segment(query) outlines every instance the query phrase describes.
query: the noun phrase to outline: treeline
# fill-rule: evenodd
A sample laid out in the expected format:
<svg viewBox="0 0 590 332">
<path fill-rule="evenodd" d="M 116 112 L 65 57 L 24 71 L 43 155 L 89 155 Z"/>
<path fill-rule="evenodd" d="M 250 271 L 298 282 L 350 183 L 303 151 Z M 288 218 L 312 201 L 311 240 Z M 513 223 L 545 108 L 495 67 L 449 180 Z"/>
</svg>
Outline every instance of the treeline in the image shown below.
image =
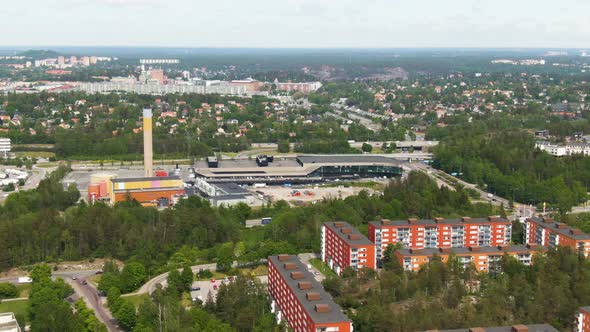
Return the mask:
<svg viewBox="0 0 590 332">
<path fill-rule="evenodd" d="M 454 126 L 443 134 L 441 144 L 434 149 L 434 166 L 449 173 L 456 173 L 462 178 L 500 196 L 527 204 L 541 204 L 545 202 L 563 212 L 569 211 L 571 207 L 588 199 L 586 193 L 590 187 L 590 158 L 583 156 L 555 157 L 534 148 L 535 140 L 532 134 L 522 130 L 493 128 L 481 124 Z"/>
<path fill-rule="evenodd" d="M 346 271 L 343 278 L 330 278 L 324 281 L 325 287 L 353 320 L 356 331 L 386 332 L 393 331 L 421 331 L 433 329 L 453 329 L 480 326 L 497 326 L 548 323 L 562 331 L 572 331 L 577 308 L 590 303 L 590 262 L 567 248 L 562 247 L 550 251 L 544 256 L 535 256 L 533 266 L 526 266 L 510 256 L 504 256 L 500 263 L 503 273 L 478 273 L 472 263 L 464 269 L 455 256 L 446 264 L 436 257 L 417 272 L 404 272 L 396 258 L 391 256 L 393 251 L 389 250 L 386 257 L 390 260 L 385 264 L 385 269 L 378 274 L 373 271 Z"/>
</svg>

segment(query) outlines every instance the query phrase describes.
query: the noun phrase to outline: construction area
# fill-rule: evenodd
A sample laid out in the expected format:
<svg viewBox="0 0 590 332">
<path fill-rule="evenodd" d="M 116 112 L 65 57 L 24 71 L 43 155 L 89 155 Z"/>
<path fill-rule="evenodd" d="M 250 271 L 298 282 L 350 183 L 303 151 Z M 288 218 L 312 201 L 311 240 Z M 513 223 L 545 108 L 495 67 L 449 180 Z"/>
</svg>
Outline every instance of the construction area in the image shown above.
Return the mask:
<svg viewBox="0 0 590 332">
<path fill-rule="evenodd" d="M 281 200 L 285 200 L 293 205 L 297 205 L 316 202 L 325 199 L 341 199 L 358 194 L 363 190 L 367 190 L 370 194 L 374 193 L 374 190 L 366 188 L 338 186 L 316 186 L 310 185 L 308 186 L 289 187 L 279 186 L 268 186 L 260 188 L 250 188 L 249 190 L 259 198 L 261 198 L 265 201 L 275 202 Z"/>
</svg>

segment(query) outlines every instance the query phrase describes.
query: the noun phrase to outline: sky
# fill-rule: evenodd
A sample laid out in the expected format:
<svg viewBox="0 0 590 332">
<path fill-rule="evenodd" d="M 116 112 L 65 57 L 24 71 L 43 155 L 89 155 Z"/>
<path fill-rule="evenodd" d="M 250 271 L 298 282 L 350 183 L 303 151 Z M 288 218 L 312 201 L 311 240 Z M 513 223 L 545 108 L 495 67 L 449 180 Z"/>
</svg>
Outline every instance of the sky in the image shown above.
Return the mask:
<svg viewBox="0 0 590 332">
<path fill-rule="evenodd" d="M 198 47 L 307 48 L 340 48 L 468 47 L 549 48 L 590 48 L 590 0 L 309 0 L 0 0 L 0 46 L 143 46 Z"/>
</svg>

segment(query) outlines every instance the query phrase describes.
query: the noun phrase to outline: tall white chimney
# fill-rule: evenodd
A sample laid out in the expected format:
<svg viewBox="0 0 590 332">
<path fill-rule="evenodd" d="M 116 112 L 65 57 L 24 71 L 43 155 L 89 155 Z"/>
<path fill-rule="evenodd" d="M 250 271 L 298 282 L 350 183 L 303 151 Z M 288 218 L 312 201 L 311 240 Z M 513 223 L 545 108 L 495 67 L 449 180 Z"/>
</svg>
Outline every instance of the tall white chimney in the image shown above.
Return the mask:
<svg viewBox="0 0 590 332">
<path fill-rule="evenodd" d="M 143 108 L 143 127 L 144 149 L 144 161 L 145 177 L 153 177 L 153 154 L 152 131 L 152 109 L 147 107 Z"/>
</svg>

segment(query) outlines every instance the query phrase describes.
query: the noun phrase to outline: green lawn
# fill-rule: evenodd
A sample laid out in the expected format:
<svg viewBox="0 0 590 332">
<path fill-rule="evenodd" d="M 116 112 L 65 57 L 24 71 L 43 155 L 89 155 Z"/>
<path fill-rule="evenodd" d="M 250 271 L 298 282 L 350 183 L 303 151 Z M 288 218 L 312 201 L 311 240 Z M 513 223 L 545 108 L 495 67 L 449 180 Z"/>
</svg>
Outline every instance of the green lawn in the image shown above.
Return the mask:
<svg viewBox="0 0 590 332">
<path fill-rule="evenodd" d="M 24 318 L 28 320 L 27 315 L 27 306 L 28 300 L 17 300 L 19 301 L 14 301 L 4 302 L 0 303 L 0 312 L 12 312 L 21 317 L 26 317 Z M 21 323 L 20 321 L 19 324 Z"/>
<path fill-rule="evenodd" d="M 129 301 L 135 305 L 135 307 L 137 307 L 141 304 L 147 299 L 149 299 L 149 296 L 146 294 L 137 294 L 139 295 L 126 296 L 124 295 L 121 297 Z"/>
<path fill-rule="evenodd" d="M 335 277 L 337 276 L 335 272 L 333 271 L 323 262 L 319 259 L 315 258 L 310 260 L 310 264 L 320 271 L 325 277 Z"/>
</svg>

